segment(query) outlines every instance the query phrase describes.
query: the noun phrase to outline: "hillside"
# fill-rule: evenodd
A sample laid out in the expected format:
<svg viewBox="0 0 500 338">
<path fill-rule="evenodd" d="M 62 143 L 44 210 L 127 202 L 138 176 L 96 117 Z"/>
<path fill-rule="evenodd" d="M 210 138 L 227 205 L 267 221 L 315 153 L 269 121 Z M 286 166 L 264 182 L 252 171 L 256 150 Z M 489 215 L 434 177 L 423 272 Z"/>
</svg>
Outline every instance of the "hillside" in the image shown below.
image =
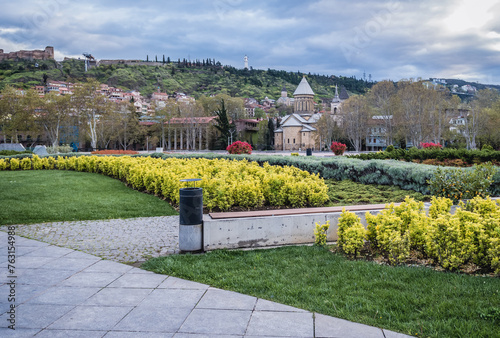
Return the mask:
<svg viewBox="0 0 500 338">
<path fill-rule="evenodd" d="M 497 89 L 495 90 L 500 90 L 500 85 L 480 84 L 482 83 L 474 82 L 470 82 L 458 79 L 444 79 L 447 83 L 447 87 L 451 88 L 454 85 L 462 86 L 466 85 L 470 85 L 475 87 L 479 90 L 490 88 Z"/>
<path fill-rule="evenodd" d="M 126 65 L 122 64 L 102 65 L 91 69 L 85 74 L 83 60 L 72 59 L 61 62 L 49 61 L 4 61 L 0 62 L 0 90 L 7 85 L 23 88 L 27 88 L 44 83 L 44 79 L 75 82 L 84 80 L 89 77 L 94 77 L 102 83 L 128 90 L 138 90 L 144 95 L 149 95 L 158 89 L 166 93 L 183 92 L 196 98 L 202 95 L 207 95 L 223 93 L 238 97 L 252 97 L 260 100 L 267 96 L 272 99 L 276 99 L 280 97 L 283 86 L 287 88 L 290 96 L 305 74 L 318 99 L 324 99 L 333 98 L 335 91 L 335 85 L 344 86 L 350 93 L 361 94 L 371 87 L 371 83 L 351 77 L 328 76 L 276 70 L 237 69 L 231 66 L 222 67 L 214 62 L 206 63 L 195 62 L 153 63 L 149 65 Z"/>
</svg>

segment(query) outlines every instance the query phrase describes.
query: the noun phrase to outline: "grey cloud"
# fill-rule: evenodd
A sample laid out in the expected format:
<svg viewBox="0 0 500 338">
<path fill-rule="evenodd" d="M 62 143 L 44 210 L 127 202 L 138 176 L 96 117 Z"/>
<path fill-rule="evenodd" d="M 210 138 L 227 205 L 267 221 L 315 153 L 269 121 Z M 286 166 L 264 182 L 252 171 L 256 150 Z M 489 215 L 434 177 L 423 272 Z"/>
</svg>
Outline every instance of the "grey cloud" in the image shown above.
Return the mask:
<svg viewBox="0 0 500 338">
<path fill-rule="evenodd" d="M 493 42 L 500 46 L 500 39 L 485 35 L 490 31 L 500 32 L 500 25 L 493 19 L 480 30 L 458 33 L 443 25 L 443 20 L 449 17 L 459 4 L 453 0 L 432 1 L 400 0 L 379 1 L 341 0 L 290 1 L 270 0 L 201 0 L 132 2 L 113 0 L 102 2 L 91 0 L 76 3 L 68 0 L 46 0 L 42 1 L 27 1 L 22 7 L 15 3 L 3 1 L 0 17 L 0 38 L 11 41 L 10 46 L 29 46 L 36 49 L 49 45 L 70 55 L 78 55 L 83 51 L 90 51 L 99 58 L 141 58 L 164 55 L 174 58 L 215 58 L 241 68 L 244 54 L 250 55 L 250 64 L 255 68 L 272 68 L 333 75 L 361 76 L 363 71 L 377 79 L 391 78 L 397 80 L 404 77 L 464 74 L 471 77 L 490 78 L 500 83 L 499 51 L 492 47 Z M 1 28 L 21 28 L 15 34 Z M 500 3 L 490 11 L 500 14 Z"/>
</svg>

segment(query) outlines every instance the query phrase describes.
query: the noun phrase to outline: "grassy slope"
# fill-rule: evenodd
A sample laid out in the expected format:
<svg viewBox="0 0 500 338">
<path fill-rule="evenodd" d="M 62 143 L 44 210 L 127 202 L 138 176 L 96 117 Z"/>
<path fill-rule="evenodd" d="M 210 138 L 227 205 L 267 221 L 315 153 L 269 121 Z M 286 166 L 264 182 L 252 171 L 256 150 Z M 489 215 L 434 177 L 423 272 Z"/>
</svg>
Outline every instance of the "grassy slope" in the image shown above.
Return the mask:
<svg viewBox="0 0 500 338">
<path fill-rule="evenodd" d="M 329 315 L 422 337 L 500 337 L 500 279 L 471 276 L 433 271 L 427 268 L 382 266 L 372 262 L 350 261 L 339 255 L 318 247 L 285 247 L 279 249 L 244 251 L 216 251 L 201 255 L 187 255 L 166 257 L 149 260 L 141 267 L 157 272 L 204 283 L 220 288 L 230 290 Z"/>
<path fill-rule="evenodd" d="M 125 186 L 122 182 L 102 175 L 67 171 L 10 171 L 0 173 L 0 224 L 17 224 L 62 221 L 124 218 L 158 216 L 177 214 L 175 210 L 167 203 L 154 196 L 135 191 Z"/>
</svg>

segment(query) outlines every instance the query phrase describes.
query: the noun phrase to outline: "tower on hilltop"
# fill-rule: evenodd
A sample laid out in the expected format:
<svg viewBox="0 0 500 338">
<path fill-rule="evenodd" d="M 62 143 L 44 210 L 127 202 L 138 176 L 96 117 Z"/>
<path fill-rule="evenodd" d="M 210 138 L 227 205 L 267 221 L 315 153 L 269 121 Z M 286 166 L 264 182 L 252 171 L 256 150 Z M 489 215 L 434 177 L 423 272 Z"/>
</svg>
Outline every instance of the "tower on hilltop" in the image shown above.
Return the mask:
<svg viewBox="0 0 500 338">
<path fill-rule="evenodd" d="M 249 69 L 248 64 L 248 57 L 249 56 L 245 55 L 244 60 L 244 67 L 245 69 Z"/>
</svg>

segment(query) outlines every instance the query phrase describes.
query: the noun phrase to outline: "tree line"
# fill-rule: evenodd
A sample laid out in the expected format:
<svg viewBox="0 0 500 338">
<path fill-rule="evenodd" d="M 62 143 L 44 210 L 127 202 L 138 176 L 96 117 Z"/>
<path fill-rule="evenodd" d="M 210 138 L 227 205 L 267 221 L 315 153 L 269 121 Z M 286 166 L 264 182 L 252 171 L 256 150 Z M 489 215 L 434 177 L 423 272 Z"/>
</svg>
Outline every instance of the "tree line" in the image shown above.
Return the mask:
<svg viewBox="0 0 500 338">
<path fill-rule="evenodd" d="M 500 95 L 498 91 L 493 89 L 484 89 L 479 91 L 474 99 L 469 102 L 462 102 L 456 95 L 452 95 L 446 87 L 426 87 L 421 80 L 408 79 L 400 81 L 396 84 L 391 81 L 383 81 L 376 84 L 364 95 L 352 96 L 344 102 L 339 116 L 329 115 L 324 115 L 318 123 L 319 137 L 327 141 L 342 139 L 347 140 L 356 151 L 361 150 L 366 140 L 373 132 L 372 126 L 380 129 L 387 145 L 395 145 L 403 147 L 410 145 L 419 147 L 422 142 L 431 142 L 453 147 L 465 147 L 469 149 L 476 149 L 481 145 L 487 144 L 500 150 Z"/>
<path fill-rule="evenodd" d="M 56 146 L 65 143 L 78 143 L 83 140 L 89 145 L 81 148 L 104 149 L 127 149 L 135 145 L 142 149 L 150 145 L 154 147 L 159 145 L 166 149 L 172 149 L 172 130 L 171 122 L 173 118 L 184 118 L 182 132 L 190 149 L 195 149 L 195 139 L 201 127 L 194 117 L 216 116 L 222 106 L 230 121 L 247 117 L 242 99 L 234 98 L 221 94 L 214 97 L 200 97 L 197 101 L 189 103 L 170 99 L 162 104 L 153 103 L 150 107 L 150 114 L 146 115 L 134 106 L 134 101 L 113 102 L 100 92 L 100 83 L 94 79 L 87 82 L 75 84 L 72 95 L 60 95 L 50 92 L 42 97 L 33 89 L 21 91 L 11 87 L 6 87 L 1 91 L 0 108 L 0 142 L 18 143 L 22 142 L 30 146 L 41 144 Z M 155 122 L 149 126 L 139 122 L 150 121 Z"/>
</svg>

